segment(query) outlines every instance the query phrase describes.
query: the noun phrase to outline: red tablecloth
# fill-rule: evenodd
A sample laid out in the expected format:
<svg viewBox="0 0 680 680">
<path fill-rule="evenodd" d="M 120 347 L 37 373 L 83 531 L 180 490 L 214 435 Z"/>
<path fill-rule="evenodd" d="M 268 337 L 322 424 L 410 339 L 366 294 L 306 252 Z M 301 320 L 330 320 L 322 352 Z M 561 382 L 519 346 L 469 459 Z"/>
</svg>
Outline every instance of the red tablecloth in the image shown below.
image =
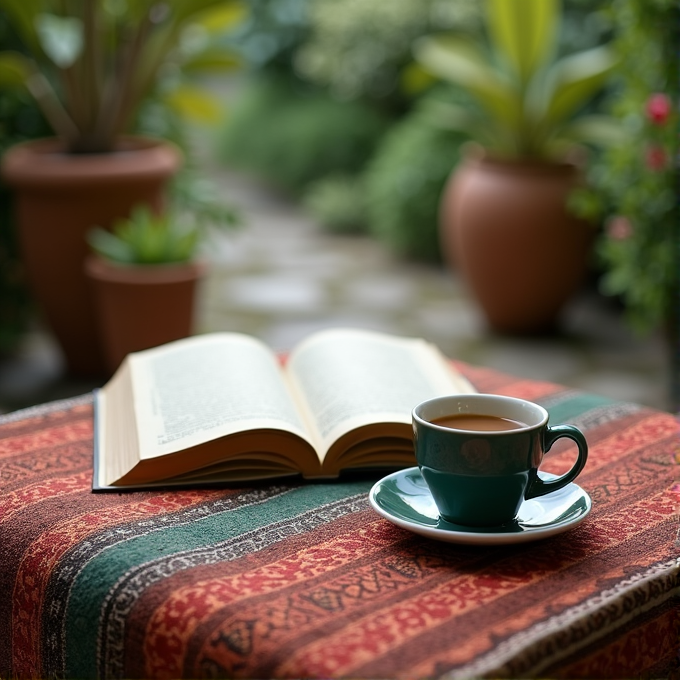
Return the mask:
<svg viewBox="0 0 680 680">
<path fill-rule="evenodd" d="M 33 677 L 381 677 L 663 677 L 680 666 L 680 572 L 677 501 L 671 490 L 679 442 L 677 421 L 672 415 L 535 381 L 524 381 L 483 369 L 460 366 L 479 389 L 533 399 L 549 409 L 552 423 L 573 422 L 586 431 L 591 457 L 578 482 L 593 499 L 593 511 L 583 523 L 566 533 L 533 543 L 505 546 L 469 546 L 437 542 L 396 527 L 373 512 L 367 501 L 370 480 L 325 484 L 276 484 L 234 489 L 92 494 L 92 408 L 89 396 L 0 417 L 0 676 Z M 551 471 L 568 468 L 574 452 L 566 442 L 550 454 Z"/>
</svg>

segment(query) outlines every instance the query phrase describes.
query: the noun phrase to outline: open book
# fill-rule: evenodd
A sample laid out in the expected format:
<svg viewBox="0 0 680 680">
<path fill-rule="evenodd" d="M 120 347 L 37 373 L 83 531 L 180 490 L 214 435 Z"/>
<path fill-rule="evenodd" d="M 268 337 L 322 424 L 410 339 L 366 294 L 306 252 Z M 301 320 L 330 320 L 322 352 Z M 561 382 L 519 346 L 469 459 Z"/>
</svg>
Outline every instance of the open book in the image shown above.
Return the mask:
<svg viewBox="0 0 680 680">
<path fill-rule="evenodd" d="M 316 332 L 294 349 L 283 366 L 273 351 L 254 337 L 231 332 L 200 335 L 129 355 L 109 382 L 95 394 L 94 491 L 263 479 L 296 474 L 309 479 L 337 477 L 342 470 L 393 469 L 415 464 L 410 410 L 421 401 L 439 395 L 475 391 L 436 348 L 423 340 L 400 338 L 368 331 L 339 329 Z"/>
</svg>

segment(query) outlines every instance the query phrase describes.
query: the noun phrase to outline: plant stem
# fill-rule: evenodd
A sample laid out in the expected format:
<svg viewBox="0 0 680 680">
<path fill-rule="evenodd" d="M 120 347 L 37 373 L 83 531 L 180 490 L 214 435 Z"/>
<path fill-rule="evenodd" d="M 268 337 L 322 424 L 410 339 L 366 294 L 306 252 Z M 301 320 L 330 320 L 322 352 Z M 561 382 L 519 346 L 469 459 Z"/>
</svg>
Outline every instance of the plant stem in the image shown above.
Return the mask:
<svg viewBox="0 0 680 680">
<path fill-rule="evenodd" d="M 98 12 L 99 0 L 84 0 L 84 47 L 82 59 L 84 90 L 87 94 L 86 107 L 87 128 L 94 131 L 98 114 L 101 104 L 101 87 L 98 78 L 99 55 L 100 51 Z"/>
<path fill-rule="evenodd" d="M 126 96 L 121 103 L 116 124 L 116 129 L 125 129 L 129 122 L 140 101 L 147 95 L 155 80 L 160 67 L 165 60 L 170 45 L 176 42 L 176 28 L 172 17 L 168 26 L 159 28 L 156 24 L 160 21 L 152 15 L 156 4 L 152 2 L 145 16 L 145 21 L 137 33 L 129 58 L 129 66 L 135 66 L 128 71 L 125 92 Z M 143 44 L 147 41 L 156 40 L 156 48 L 155 52 L 148 46 Z M 146 62 L 140 59 L 143 47 L 146 47 L 147 57 Z M 152 35 L 151 27 L 156 27 Z"/>
<path fill-rule="evenodd" d="M 112 141 L 122 130 L 122 125 L 126 122 L 121 113 L 137 102 L 131 102 L 131 82 L 139 65 L 138 57 L 150 31 L 151 21 L 148 12 L 136 31 L 132 41 L 121 50 L 122 55 L 120 64 L 115 64 L 113 71 L 105 88 L 96 128 L 95 137 L 100 140 L 102 144 L 111 145 Z"/>
<path fill-rule="evenodd" d="M 26 82 L 29 90 L 57 135 L 63 138 L 70 148 L 79 135 L 79 129 L 61 103 L 58 97 L 47 80 L 40 72 L 37 71 L 30 75 Z"/>
</svg>

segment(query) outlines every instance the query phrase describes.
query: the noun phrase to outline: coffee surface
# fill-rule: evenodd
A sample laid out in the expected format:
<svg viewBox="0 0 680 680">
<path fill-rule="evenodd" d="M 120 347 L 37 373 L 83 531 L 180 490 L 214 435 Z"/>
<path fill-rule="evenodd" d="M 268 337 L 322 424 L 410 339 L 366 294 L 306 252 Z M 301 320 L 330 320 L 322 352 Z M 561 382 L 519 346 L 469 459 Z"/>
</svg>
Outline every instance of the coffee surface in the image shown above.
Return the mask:
<svg viewBox="0 0 680 680">
<path fill-rule="evenodd" d="M 440 417 L 432 420 L 431 422 L 437 425 L 451 428 L 472 431 L 508 431 L 522 428 L 528 425 L 522 422 L 506 418 L 496 416 L 471 414 L 463 413 L 465 414 L 454 414 Z"/>
</svg>

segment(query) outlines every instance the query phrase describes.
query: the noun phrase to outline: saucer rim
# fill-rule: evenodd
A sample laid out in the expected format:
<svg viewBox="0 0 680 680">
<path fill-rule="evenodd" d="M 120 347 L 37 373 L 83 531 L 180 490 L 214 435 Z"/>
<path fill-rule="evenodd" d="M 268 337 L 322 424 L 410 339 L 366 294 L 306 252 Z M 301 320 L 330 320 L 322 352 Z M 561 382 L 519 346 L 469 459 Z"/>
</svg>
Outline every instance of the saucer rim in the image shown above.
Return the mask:
<svg viewBox="0 0 680 680">
<path fill-rule="evenodd" d="M 528 528 L 523 531 L 493 533 L 476 531 L 473 527 L 462 530 L 428 526 L 393 514 L 379 504 L 375 498 L 381 486 L 389 479 L 405 475 L 414 471 L 420 474 L 419 468 L 415 466 L 396 471 L 386 476 L 376 482 L 369 491 L 369 503 L 376 512 L 394 525 L 417 534 L 433 539 L 453 543 L 459 543 L 477 545 L 496 545 L 528 542 L 550 537 L 571 529 L 583 522 L 588 516 L 592 509 L 592 500 L 587 492 L 573 481 L 563 488 L 575 488 L 585 498 L 587 506 L 585 512 L 575 517 L 535 528 Z M 542 496 L 531 500 L 541 502 Z M 546 473 L 550 477 L 555 477 Z"/>
</svg>

